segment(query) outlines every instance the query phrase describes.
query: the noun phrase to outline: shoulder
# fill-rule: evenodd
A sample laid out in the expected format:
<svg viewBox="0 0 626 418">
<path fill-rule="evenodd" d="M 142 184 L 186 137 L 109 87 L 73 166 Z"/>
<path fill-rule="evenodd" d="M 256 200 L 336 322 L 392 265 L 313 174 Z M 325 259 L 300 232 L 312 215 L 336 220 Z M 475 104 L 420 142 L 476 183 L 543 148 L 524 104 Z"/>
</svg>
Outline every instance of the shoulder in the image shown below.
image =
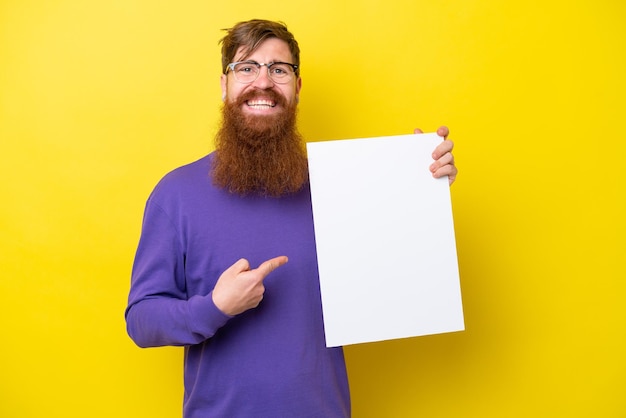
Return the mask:
<svg viewBox="0 0 626 418">
<path fill-rule="evenodd" d="M 156 185 L 150 195 L 148 200 L 157 203 L 176 201 L 187 196 L 192 196 L 200 191 L 206 192 L 214 187 L 210 177 L 210 170 L 213 154 L 211 153 L 195 161 L 177 168 L 164 175 Z"/>
<path fill-rule="evenodd" d="M 177 168 L 167 173 L 156 186 L 158 187 L 165 183 L 196 180 L 200 180 L 206 178 L 209 173 L 211 161 L 213 158 L 213 152 L 195 161 Z"/>
<path fill-rule="evenodd" d="M 210 165 L 214 154 L 209 154 L 198 160 L 174 169 L 163 176 L 156 186 L 153 193 L 165 192 L 173 189 L 176 190 L 186 186 L 197 186 L 199 183 L 206 184 L 209 180 Z"/>
</svg>

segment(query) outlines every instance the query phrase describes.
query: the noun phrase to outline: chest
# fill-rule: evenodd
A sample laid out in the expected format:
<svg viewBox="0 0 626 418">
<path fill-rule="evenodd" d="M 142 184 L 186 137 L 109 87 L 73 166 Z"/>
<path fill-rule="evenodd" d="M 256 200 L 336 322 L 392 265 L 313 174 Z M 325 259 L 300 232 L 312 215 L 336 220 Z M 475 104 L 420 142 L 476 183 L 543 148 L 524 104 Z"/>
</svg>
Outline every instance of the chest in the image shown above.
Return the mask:
<svg viewBox="0 0 626 418">
<path fill-rule="evenodd" d="M 194 294 L 205 294 L 213 288 L 220 274 L 240 258 L 246 258 L 253 269 L 266 260 L 277 256 L 286 255 L 290 263 L 275 271 L 265 282 L 267 288 L 271 289 L 276 283 L 284 283 L 280 288 L 287 292 L 292 286 L 295 292 L 305 290 L 311 286 L 317 286 L 317 263 L 311 206 L 308 194 L 280 199 L 264 199 L 260 198 L 244 199 L 231 196 L 217 198 L 210 196 L 193 210 L 189 210 L 181 225 L 182 231 L 187 289 L 190 296 Z"/>
</svg>

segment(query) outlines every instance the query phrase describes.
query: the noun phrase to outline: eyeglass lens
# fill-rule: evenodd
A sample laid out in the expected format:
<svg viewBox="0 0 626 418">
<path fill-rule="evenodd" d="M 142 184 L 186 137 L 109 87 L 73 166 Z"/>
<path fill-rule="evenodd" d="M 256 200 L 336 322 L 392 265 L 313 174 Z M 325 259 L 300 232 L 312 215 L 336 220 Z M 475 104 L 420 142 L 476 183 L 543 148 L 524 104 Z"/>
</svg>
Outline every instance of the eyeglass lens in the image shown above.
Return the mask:
<svg viewBox="0 0 626 418">
<path fill-rule="evenodd" d="M 250 61 L 251 62 L 244 62 L 236 63 L 232 68 L 235 78 L 242 83 L 251 83 L 257 79 L 261 70 L 261 66 L 266 66 L 267 68 L 269 77 L 275 82 L 280 84 L 285 83 L 291 80 L 294 73 L 293 69 L 290 64 L 280 62 L 267 64 L 262 64 Z"/>
</svg>

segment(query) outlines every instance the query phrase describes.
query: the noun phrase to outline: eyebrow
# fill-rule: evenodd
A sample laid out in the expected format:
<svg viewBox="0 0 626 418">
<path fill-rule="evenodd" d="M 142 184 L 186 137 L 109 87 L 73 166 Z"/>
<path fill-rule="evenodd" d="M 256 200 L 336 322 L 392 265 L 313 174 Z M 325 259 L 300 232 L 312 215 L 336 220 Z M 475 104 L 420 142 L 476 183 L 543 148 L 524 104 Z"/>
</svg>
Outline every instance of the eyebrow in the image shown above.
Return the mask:
<svg viewBox="0 0 626 418">
<path fill-rule="evenodd" d="M 285 61 L 270 61 L 266 63 L 261 63 L 255 60 L 244 60 L 242 61 L 235 61 L 233 62 L 240 63 L 246 63 L 255 64 L 266 65 L 281 64 L 296 65 Z"/>
</svg>

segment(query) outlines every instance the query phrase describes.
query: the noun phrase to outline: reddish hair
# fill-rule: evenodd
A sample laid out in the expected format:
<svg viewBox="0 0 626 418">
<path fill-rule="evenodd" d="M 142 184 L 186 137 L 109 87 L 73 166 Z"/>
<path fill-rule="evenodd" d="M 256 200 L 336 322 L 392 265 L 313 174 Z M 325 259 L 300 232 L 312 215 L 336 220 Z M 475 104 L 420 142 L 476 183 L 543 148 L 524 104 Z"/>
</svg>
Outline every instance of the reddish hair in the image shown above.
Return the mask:
<svg viewBox="0 0 626 418">
<path fill-rule="evenodd" d="M 233 61 L 238 50 L 242 47 L 243 59 L 249 56 L 266 40 L 272 38 L 277 38 L 287 43 L 294 61 L 292 64 L 300 65 L 300 52 L 298 44 L 293 34 L 289 31 L 284 23 L 257 19 L 247 21 L 238 23 L 230 29 L 224 29 L 227 33 L 225 37 L 220 40 L 222 47 L 222 70 L 225 75 L 227 71 L 227 65 Z M 299 76 L 299 68 L 295 73 Z"/>
</svg>

